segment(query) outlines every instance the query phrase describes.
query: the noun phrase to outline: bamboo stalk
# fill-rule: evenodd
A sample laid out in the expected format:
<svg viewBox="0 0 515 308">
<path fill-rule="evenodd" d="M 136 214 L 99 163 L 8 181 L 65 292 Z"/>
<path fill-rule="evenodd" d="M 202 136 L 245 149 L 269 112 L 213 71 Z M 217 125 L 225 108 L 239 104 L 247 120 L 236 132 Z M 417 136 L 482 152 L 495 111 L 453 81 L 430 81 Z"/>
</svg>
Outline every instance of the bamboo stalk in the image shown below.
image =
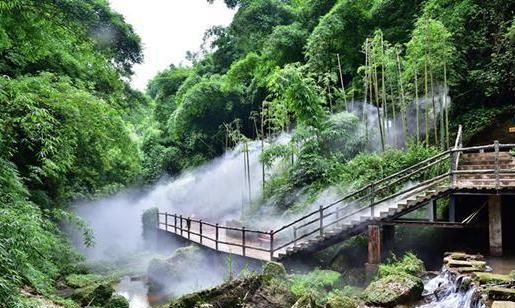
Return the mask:
<svg viewBox="0 0 515 308">
<path fill-rule="evenodd" d="M 381 109 L 379 101 L 378 79 L 377 74 L 377 63 L 373 62 L 374 63 L 370 66 L 374 68 L 373 75 L 373 79 L 375 94 L 377 113 L 378 119 L 378 123 L 380 134 L 381 146 L 383 153 L 385 149 L 385 139 L 384 135 L 383 124 L 381 114 Z"/>
<path fill-rule="evenodd" d="M 385 81 L 385 60 L 384 43 L 383 34 L 381 31 L 381 76 L 382 82 L 381 86 L 382 92 L 382 97 L 384 114 L 384 118 L 385 135 L 387 141 L 388 139 L 389 132 L 388 121 L 388 109 L 386 96 Z"/>
<path fill-rule="evenodd" d="M 418 87 L 418 76 L 417 78 L 418 72 L 416 68 L 415 69 L 415 93 L 416 121 L 416 139 L 418 144 L 420 141 L 420 134 L 419 115 L 419 106 Z"/>
<path fill-rule="evenodd" d="M 445 117 L 445 125 L 446 145 L 448 149 L 450 147 L 449 132 L 449 107 L 447 101 L 447 69 L 446 62 L 444 62 L 444 97 Z"/>
<path fill-rule="evenodd" d="M 403 85 L 402 80 L 402 74 L 400 58 L 400 50 L 396 50 L 396 54 L 398 73 L 398 77 L 400 92 L 401 114 L 401 119 L 403 127 L 404 135 L 404 144 L 405 146 L 406 142 L 408 135 L 407 123 L 405 102 Z"/>
<path fill-rule="evenodd" d="M 341 86 L 343 93 L 345 106 L 345 110 L 348 111 L 347 101 L 345 89 L 343 78 L 343 73 L 342 71 L 340 57 L 338 53 L 337 54 L 338 66 L 339 70 Z"/>
</svg>

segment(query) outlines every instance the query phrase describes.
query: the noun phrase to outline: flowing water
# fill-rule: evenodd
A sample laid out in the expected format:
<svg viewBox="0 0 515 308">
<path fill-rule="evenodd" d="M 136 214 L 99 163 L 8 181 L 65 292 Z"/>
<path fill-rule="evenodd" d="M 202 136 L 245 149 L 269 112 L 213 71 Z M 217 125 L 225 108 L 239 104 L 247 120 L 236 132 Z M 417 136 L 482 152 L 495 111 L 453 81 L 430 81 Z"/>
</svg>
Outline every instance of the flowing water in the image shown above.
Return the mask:
<svg viewBox="0 0 515 308">
<path fill-rule="evenodd" d="M 447 270 L 443 270 L 440 274 L 425 283 L 423 295 L 424 297 L 424 304 L 416 306 L 420 308 L 485 308 L 486 306 L 482 301 L 477 289 L 471 282 L 470 278 L 466 276 L 453 274 Z"/>
<path fill-rule="evenodd" d="M 124 276 L 115 288 L 116 293 L 125 297 L 129 302 L 130 308 L 146 308 L 150 307 L 147 295 L 148 288 L 144 280 L 133 280 L 128 276 Z"/>
</svg>

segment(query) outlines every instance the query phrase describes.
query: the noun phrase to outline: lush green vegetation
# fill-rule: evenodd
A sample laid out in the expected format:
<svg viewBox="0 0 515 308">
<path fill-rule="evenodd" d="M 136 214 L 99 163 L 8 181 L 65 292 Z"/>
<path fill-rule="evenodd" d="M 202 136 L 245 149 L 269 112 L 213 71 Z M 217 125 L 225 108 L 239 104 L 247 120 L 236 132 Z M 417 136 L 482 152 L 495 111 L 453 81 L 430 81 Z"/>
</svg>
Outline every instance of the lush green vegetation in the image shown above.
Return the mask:
<svg viewBox="0 0 515 308">
<path fill-rule="evenodd" d="M 142 94 L 131 89 L 123 79 L 131 75 L 131 65 L 142 60 L 139 38 L 121 16 L 110 9 L 106 1 L 15 0 L 0 2 L 0 212 L 0 254 L 1 258 L 0 301 L 2 307 L 18 307 L 31 304 L 19 297 L 18 289 L 23 286 L 29 286 L 35 293 L 54 298 L 54 281 L 61 276 L 74 271 L 73 264 L 80 260 L 60 230 L 59 223 L 64 219 L 83 226 L 82 222 L 66 211 L 66 206 L 71 200 L 111 192 L 135 181 L 141 174 L 141 156 L 136 134 L 149 102 Z M 89 245 L 92 239 L 86 228 L 86 241 Z"/>
<path fill-rule="evenodd" d="M 35 293 L 54 298 L 55 281 L 74 272 L 73 264 L 81 258 L 70 247 L 59 227 L 59 221 L 68 220 L 82 228 L 88 245 L 94 240 L 82 222 L 66 211 L 71 200 L 98 197 L 134 183 L 140 184 L 152 182 L 166 172 L 174 174 L 218 156 L 241 140 L 272 138 L 281 132 L 293 132 L 290 143 L 264 149 L 262 159 L 265 166 L 280 161 L 278 171 L 267 176 L 264 197 L 281 210 L 302 208 L 328 187 L 349 189 L 394 172 L 434 154 L 439 148 L 446 147 L 458 122 L 465 124 L 465 131 L 476 132 L 504 112 L 512 112 L 515 78 L 513 67 L 515 36 L 514 1 L 446 0 L 407 1 L 397 0 L 300 0 L 225 0 L 226 5 L 237 9 L 233 22 L 227 27 L 214 27 L 207 32 L 200 52 L 187 55 L 192 65 L 185 67 L 170 66 L 150 81 L 146 94 L 131 89 L 127 82 L 132 73 L 132 65 L 142 61 L 140 39 L 123 17 L 110 9 L 107 0 L 0 0 L 0 272 L 0 305 L 16 308 L 25 304 L 17 290 L 28 285 Z M 367 113 L 354 110 L 365 100 L 377 113 L 377 121 L 370 125 Z M 449 88 L 452 106 L 436 98 L 440 88 Z M 415 133 L 407 118 L 413 107 L 417 113 Z M 403 145 L 405 150 L 390 148 L 388 144 Z"/>
</svg>

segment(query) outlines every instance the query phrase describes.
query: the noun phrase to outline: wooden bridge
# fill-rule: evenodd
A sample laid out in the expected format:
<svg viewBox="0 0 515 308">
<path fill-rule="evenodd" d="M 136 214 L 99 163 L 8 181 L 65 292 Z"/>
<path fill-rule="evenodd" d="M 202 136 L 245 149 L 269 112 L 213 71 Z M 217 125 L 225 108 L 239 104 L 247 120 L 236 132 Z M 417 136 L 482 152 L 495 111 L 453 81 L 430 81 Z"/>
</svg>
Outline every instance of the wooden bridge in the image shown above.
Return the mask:
<svg viewBox="0 0 515 308">
<path fill-rule="evenodd" d="M 369 263 L 378 263 L 380 256 L 379 226 L 403 224 L 453 228 L 462 228 L 468 226 L 482 208 L 473 210 L 465 220 L 459 222 L 455 221 L 453 196 L 457 194 L 479 194 L 492 196 L 488 200 L 490 223 L 490 246 L 491 254 L 496 255 L 502 254 L 502 231 L 500 219 L 501 203 L 500 195 L 515 193 L 515 160 L 509 151 L 515 148 L 515 144 L 500 144 L 496 142 L 490 145 L 467 147 L 462 147 L 462 131 L 460 127 L 455 144 L 453 148 L 416 164 L 406 169 L 369 184 L 362 188 L 349 194 L 330 204 L 321 206 L 317 209 L 275 230 L 253 230 L 242 227 L 234 227 L 167 213 L 158 213 L 158 225 L 159 229 L 217 251 L 263 260 L 278 260 L 298 254 L 316 252 L 368 230 L 369 236 Z M 446 221 L 436 220 L 436 200 L 449 196 L 449 217 Z M 424 219 L 406 219 L 401 217 L 422 207 L 428 207 L 429 216 Z"/>
</svg>

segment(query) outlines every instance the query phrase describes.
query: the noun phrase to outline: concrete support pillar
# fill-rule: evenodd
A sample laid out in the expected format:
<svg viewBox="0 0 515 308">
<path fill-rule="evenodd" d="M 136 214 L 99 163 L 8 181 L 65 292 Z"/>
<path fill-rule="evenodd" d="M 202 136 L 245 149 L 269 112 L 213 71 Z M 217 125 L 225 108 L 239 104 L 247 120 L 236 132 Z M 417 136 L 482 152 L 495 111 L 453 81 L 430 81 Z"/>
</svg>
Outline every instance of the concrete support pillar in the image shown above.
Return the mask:
<svg viewBox="0 0 515 308">
<path fill-rule="evenodd" d="M 376 265 L 380 263 L 381 259 L 381 244 L 380 227 L 377 225 L 369 225 L 368 228 L 368 264 L 371 265 L 375 264 Z"/>
<path fill-rule="evenodd" d="M 433 222 L 437 220 L 437 215 L 436 200 L 432 200 L 428 203 L 427 208 L 427 217 L 429 221 Z"/>
<path fill-rule="evenodd" d="M 488 205 L 489 227 L 489 234 L 490 256 L 502 256 L 503 252 L 502 235 L 502 216 L 501 209 L 502 211 L 501 199 L 501 195 L 490 195 L 488 198 Z"/>
<path fill-rule="evenodd" d="M 453 195 L 452 194 L 449 198 L 448 215 L 449 222 L 456 222 L 456 197 Z"/>
<path fill-rule="evenodd" d="M 382 228 L 382 243 L 383 251 L 386 255 L 387 254 L 393 251 L 394 247 L 395 239 L 395 226 L 393 225 L 384 225 Z"/>
</svg>

